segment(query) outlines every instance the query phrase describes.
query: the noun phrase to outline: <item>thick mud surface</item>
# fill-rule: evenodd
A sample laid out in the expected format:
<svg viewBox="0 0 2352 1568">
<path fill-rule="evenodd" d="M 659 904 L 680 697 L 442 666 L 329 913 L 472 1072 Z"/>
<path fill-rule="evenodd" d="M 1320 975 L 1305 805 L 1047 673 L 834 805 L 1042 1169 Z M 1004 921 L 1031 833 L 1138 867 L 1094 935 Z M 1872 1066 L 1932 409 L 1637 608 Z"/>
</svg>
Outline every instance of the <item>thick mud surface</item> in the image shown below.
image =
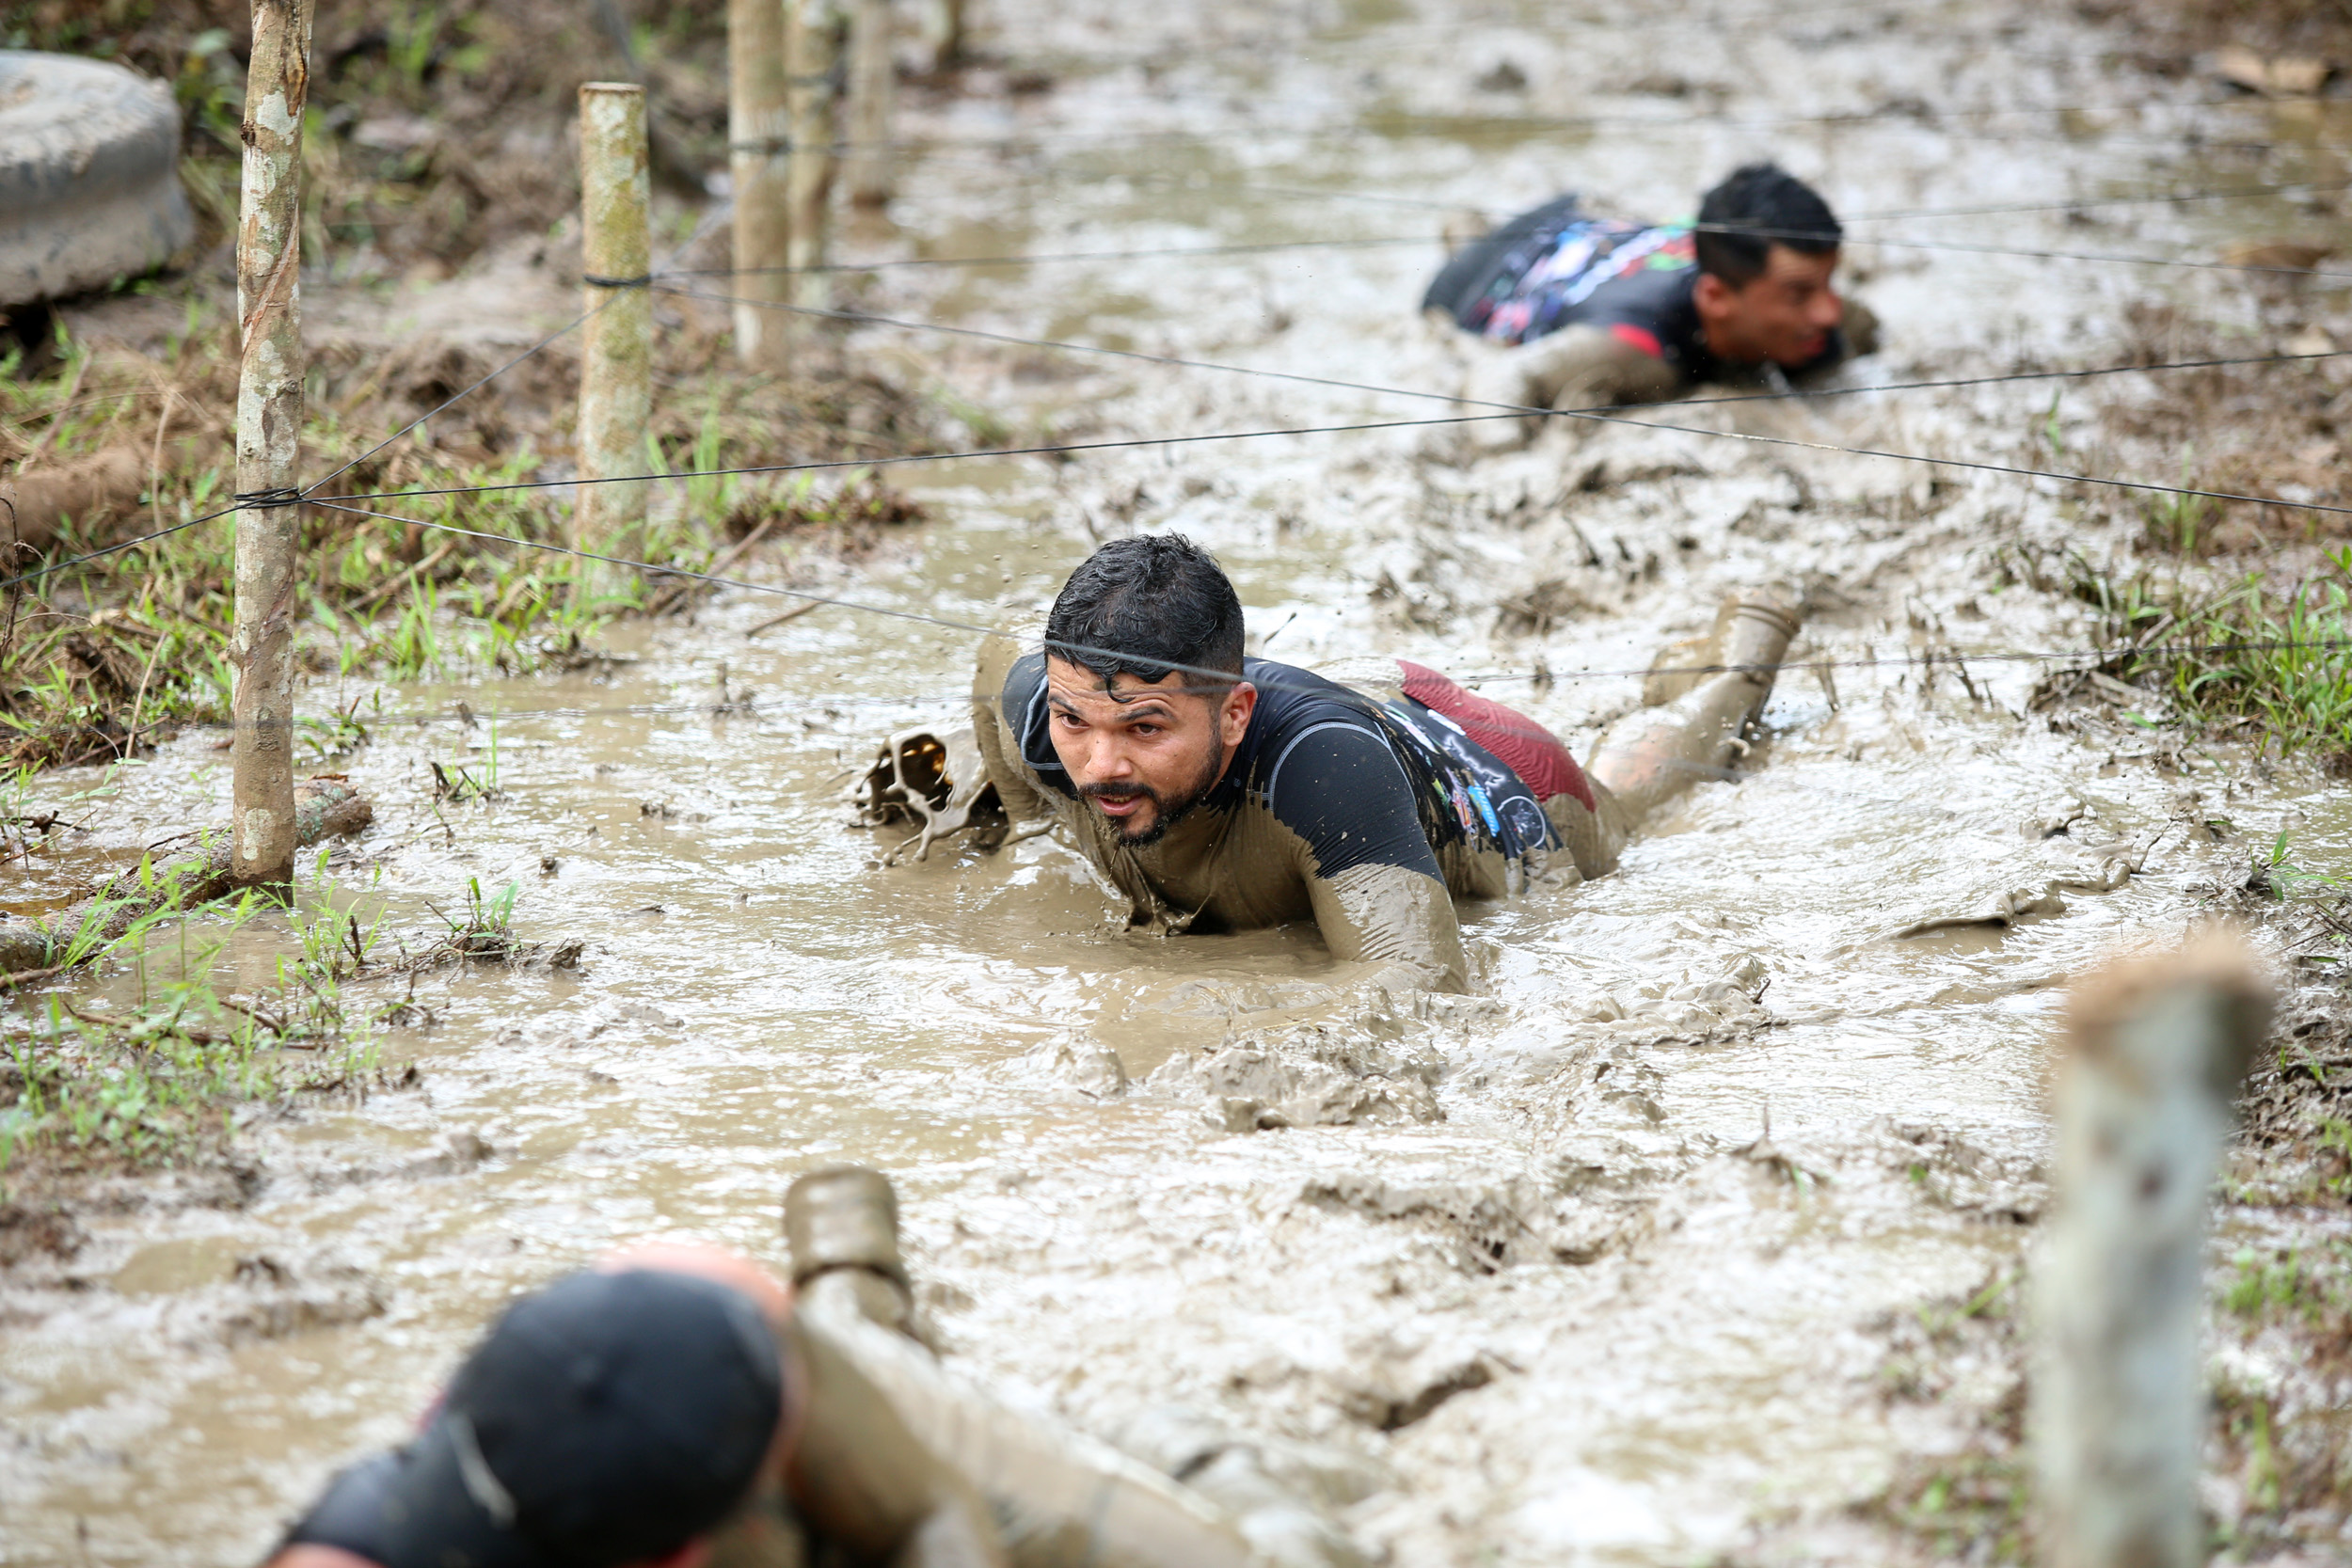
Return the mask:
<svg viewBox="0 0 2352 1568">
<path fill-rule="evenodd" d="M 2000 578 L 2005 546 L 2107 548 L 2033 483 L 1695 434 L 1581 429 L 1466 463 L 1443 425 L 898 469 L 944 520 L 840 583 L 847 597 L 978 626 L 1041 605 L 1096 535 L 1181 527 L 1228 562 L 1267 653 L 1305 662 L 1387 652 L 1443 668 L 1552 723 L 1579 750 L 1634 701 L 1651 650 L 1705 626 L 1725 591 L 1783 578 L 1813 603 L 1799 656 L 1890 662 L 1785 678 L 1741 781 L 1703 784 L 1637 842 L 1617 876 L 1471 914 L 1472 999 L 1351 992 L 1310 930 L 1160 942 L 1134 937 L 1073 852 L 1050 839 L 883 870 L 892 837 L 851 831 L 842 788 L 882 734 L 959 711 L 975 636 L 830 607 L 748 639 L 780 604 L 752 594 L 614 637 L 608 671 L 387 691 L 386 714 L 496 713 L 500 800 L 433 808 L 428 763 L 486 760 L 486 729 L 388 723 L 342 767 L 376 801 L 376 826 L 334 868 L 418 930 L 465 885 L 517 882 L 523 936 L 586 944 L 578 967 L 482 966 L 425 977 L 386 1055 L 418 1076 L 352 1105 L 255 1117 L 231 1172 L 130 1184 L 0 1276 L 0 1561 L 170 1564 L 249 1561 L 336 1464 L 399 1435 L 497 1303 L 624 1238 L 691 1232 L 780 1260 L 779 1196 L 796 1170 L 852 1159 L 894 1173 L 926 1305 L 963 1366 L 1103 1433 L 1168 1401 L 1359 1456 L 1381 1482 L 1343 1522 L 1399 1563 L 1690 1563 L 1873 1494 L 1902 1454 L 1954 1446 L 1973 1418 L 1964 1388 L 1933 1404 L 1886 1395 L 1887 1323 L 2018 1265 L 2044 1198 L 2042 1080 L 2060 981 L 2106 949 L 2181 929 L 2246 850 L 2188 825 L 2217 815 L 2322 868 L 2352 860 L 2352 808 L 2310 783 L 2054 731 L 2026 703 L 2042 665 L 1984 659 L 1929 677 L 1902 656 L 2086 646 L 2089 611 Z M 1854 223 L 1856 236 L 2203 257 L 2236 236 L 2326 225 L 2282 200 L 2061 210 L 2070 201 L 2327 177 L 2328 154 L 2189 152 L 2189 135 L 2278 135 L 2267 111 L 2131 69 L 2131 40 L 2032 7 L 1857 5 L 1692 17 L 1560 5 L 1365 4 L 1304 11 L 1071 6 L 1015 39 L 983 8 L 983 45 L 1053 74 L 1052 90 L 934 102 L 913 123 L 946 137 L 1035 133 L 1023 151 L 934 150 L 910 168 L 889 229 L 853 231 L 854 254 L 968 256 L 1394 237 L 1351 249 L 885 272 L 860 298 L 884 313 L 1387 386 L 1454 390 L 1461 352 L 1414 315 L 1447 212 L 1514 210 L 1574 185 L 1605 208 L 1670 216 L 1736 160 L 1776 153 L 1852 214 L 2018 202 L 2060 210 Z M 1857 383 L 2106 362 L 2130 302 L 2154 297 L 2265 331 L 2230 276 L 1857 244 L 1852 256 L 1889 343 Z M 850 341 L 1033 431 L 1072 441 L 1444 417 L 1445 404 L 871 327 Z M 2046 384 L 1661 413 L 1699 428 L 2012 462 L 2051 409 Z M 226 759 L 194 733 L 119 779 L 92 825 L 114 856 L 226 812 Z M 281 940 L 259 922 L 223 961 L 260 978 Z M 1915 923 L 1998 911 L 2011 919 L 1898 940 Z M 21 897 L 61 899 L 96 854 Z"/>
</svg>

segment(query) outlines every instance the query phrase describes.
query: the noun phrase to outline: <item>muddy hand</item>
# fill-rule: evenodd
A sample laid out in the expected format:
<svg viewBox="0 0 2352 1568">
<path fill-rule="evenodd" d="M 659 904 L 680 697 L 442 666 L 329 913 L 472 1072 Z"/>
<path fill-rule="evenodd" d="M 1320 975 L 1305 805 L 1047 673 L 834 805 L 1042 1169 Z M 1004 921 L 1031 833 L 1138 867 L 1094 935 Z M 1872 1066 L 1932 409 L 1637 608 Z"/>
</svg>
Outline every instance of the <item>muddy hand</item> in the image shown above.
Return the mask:
<svg viewBox="0 0 2352 1568">
<path fill-rule="evenodd" d="M 785 1201 L 785 1227 L 793 1260 L 792 1281 L 803 1303 L 820 1315 L 846 1308 L 876 1323 L 917 1338 L 910 1283 L 899 1253 L 896 1195 L 886 1176 L 866 1167 L 843 1166 L 809 1173 L 793 1181 Z"/>
</svg>

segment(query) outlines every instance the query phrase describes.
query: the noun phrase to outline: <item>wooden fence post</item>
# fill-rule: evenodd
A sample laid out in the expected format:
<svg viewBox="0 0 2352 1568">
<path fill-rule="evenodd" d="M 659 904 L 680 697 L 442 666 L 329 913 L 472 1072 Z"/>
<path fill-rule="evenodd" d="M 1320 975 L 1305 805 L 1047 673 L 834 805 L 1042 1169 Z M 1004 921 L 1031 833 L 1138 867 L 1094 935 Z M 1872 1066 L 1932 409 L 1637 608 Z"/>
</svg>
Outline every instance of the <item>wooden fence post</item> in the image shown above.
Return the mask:
<svg viewBox="0 0 2352 1568">
<path fill-rule="evenodd" d="M 886 205 L 892 194 L 893 151 L 891 141 L 896 76 L 894 10 L 892 0 L 857 0 L 851 29 L 848 150 L 846 182 L 850 201 L 859 208 L 878 209 Z"/>
<path fill-rule="evenodd" d="M 2172 952 L 2117 962 L 2080 984 L 2072 1002 L 2072 1040 L 2057 1078 L 2058 1210 L 2034 1294 L 2043 1338 L 2035 1385 L 2048 1543 L 2051 1568 L 2188 1568 L 2204 1563 L 2196 1486 L 2204 1417 L 2199 1329 L 2209 1191 L 2243 1071 L 2268 1022 L 2271 990 L 2250 953 L 2237 939 L 2212 935 Z"/>
<path fill-rule="evenodd" d="M 579 468 L 583 481 L 645 472 L 650 403 L 651 314 L 645 89 L 636 84 L 589 83 L 580 87 L 584 305 L 594 312 L 586 320 L 579 411 Z M 644 483 L 583 483 L 575 511 L 575 545 L 581 548 L 631 556 L 641 545 L 648 498 Z"/>
<path fill-rule="evenodd" d="M 747 369 L 783 370 L 787 360 L 788 321 L 784 312 L 761 308 L 761 302 L 782 303 L 790 300 L 790 276 L 787 271 L 789 244 L 790 118 L 784 40 L 786 0 L 730 0 L 728 15 L 729 83 L 729 157 L 733 208 L 733 262 L 734 328 L 739 362 Z"/>
<path fill-rule="evenodd" d="M 291 890 L 296 843 L 292 732 L 294 580 L 300 507 L 295 502 L 305 365 L 299 313 L 299 205 L 300 132 L 306 101 L 313 0 L 254 0 L 236 251 L 242 342 L 236 432 L 236 499 L 234 613 L 230 657 L 235 673 L 232 715 L 233 882 L 239 886 Z"/>
<path fill-rule="evenodd" d="M 846 19 L 838 0 L 787 0 L 786 50 L 791 99 L 790 263 L 794 270 L 794 296 L 800 305 L 823 309 L 832 293 L 822 268 L 828 249 L 830 195 L 836 170 L 839 133 L 837 114 Z"/>
</svg>

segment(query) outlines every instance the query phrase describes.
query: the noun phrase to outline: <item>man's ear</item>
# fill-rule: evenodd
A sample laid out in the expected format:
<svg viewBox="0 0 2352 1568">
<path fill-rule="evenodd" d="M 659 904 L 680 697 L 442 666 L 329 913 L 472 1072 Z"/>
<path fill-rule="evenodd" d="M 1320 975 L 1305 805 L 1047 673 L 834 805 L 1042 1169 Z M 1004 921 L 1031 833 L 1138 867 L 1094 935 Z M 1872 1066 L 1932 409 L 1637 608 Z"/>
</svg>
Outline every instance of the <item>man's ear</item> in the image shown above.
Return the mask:
<svg viewBox="0 0 2352 1568">
<path fill-rule="evenodd" d="M 1246 680 L 1232 685 L 1220 709 L 1220 741 L 1227 746 L 1237 745 L 1247 732 L 1259 694 L 1255 686 Z"/>
<path fill-rule="evenodd" d="M 1704 312 L 1720 312 L 1731 305 L 1737 296 L 1737 292 L 1717 276 L 1711 273 L 1701 272 L 1696 279 L 1693 288 L 1693 303 Z"/>
</svg>

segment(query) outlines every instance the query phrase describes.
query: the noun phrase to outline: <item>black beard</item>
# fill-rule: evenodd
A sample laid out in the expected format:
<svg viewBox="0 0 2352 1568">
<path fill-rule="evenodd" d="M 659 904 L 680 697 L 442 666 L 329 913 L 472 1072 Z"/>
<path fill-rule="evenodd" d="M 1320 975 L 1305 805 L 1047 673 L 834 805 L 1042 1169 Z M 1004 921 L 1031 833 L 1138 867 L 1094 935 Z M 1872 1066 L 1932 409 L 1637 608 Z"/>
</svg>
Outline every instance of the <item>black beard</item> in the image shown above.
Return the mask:
<svg viewBox="0 0 2352 1568">
<path fill-rule="evenodd" d="M 1147 786 L 1086 785 L 1079 790 L 1082 797 L 1091 798 L 1105 794 L 1138 795 L 1153 802 L 1154 814 L 1152 826 L 1139 834 L 1121 829 L 1118 837 L 1123 847 L 1139 849 L 1156 843 L 1201 804 L 1222 777 L 1224 762 L 1222 746 L 1212 746 L 1204 770 L 1193 786 L 1172 803 L 1156 790 Z"/>
</svg>

